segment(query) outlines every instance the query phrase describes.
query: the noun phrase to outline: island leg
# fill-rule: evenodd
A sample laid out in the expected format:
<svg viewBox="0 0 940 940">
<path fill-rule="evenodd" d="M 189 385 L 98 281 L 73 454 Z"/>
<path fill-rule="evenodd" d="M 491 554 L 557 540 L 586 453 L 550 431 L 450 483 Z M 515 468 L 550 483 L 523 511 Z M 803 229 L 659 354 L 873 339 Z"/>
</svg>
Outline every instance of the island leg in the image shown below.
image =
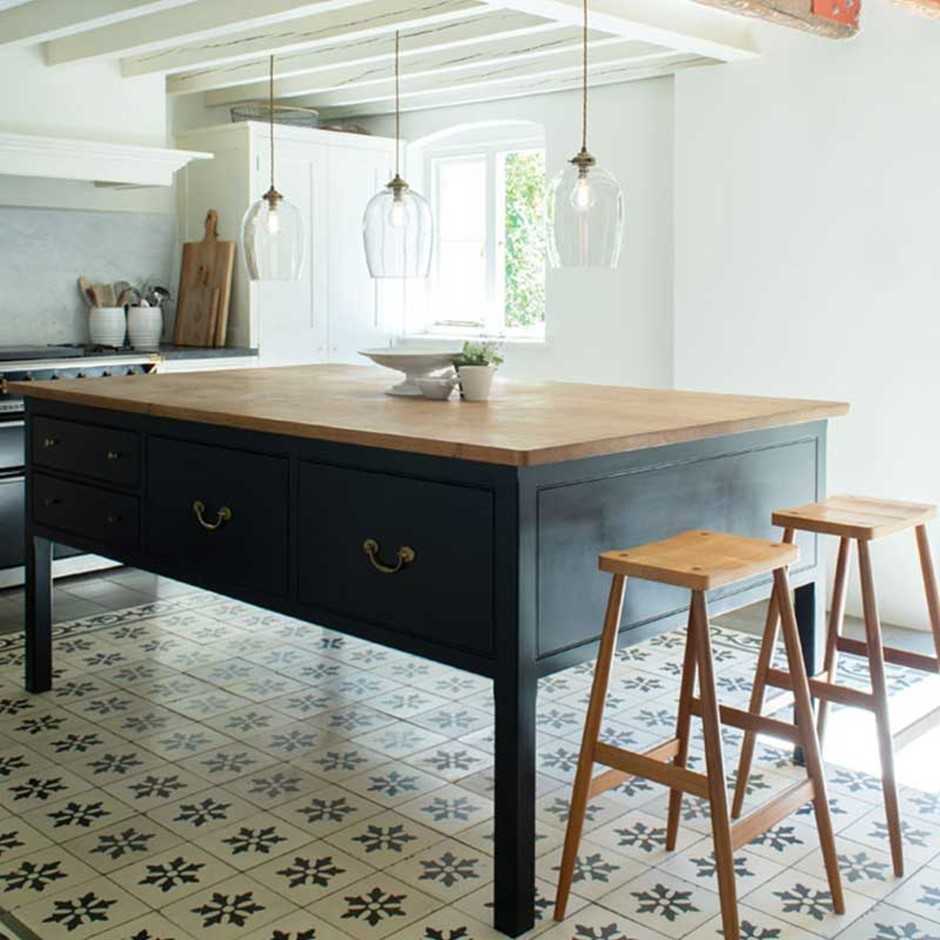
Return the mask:
<svg viewBox="0 0 940 940">
<path fill-rule="evenodd" d="M 26 553 L 25 616 L 25 685 L 28 692 L 37 693 L 48 691 L 52 686 L 52 617 L 53 595 L 52 566 L 52 543 L 49 539 L 27 535 Z"/>
<path fill-rule="evenodd" d="M 795 589 L 794 605 L 797 621 L 802 652 L 808 675 L 813 678 L 823 669 L 824 644 L 820 636 L 819 626 L 825 622 L 825 582 L 814 580 Z"/>
<path fill-rule="evenodd" d="M 500 670 L 495 679 L 495 873 L 494 894 L 495 912 L 494 923 L 497 930 L 511 937 L 516 937 L 530 930 L 534 924 L 535 880 L 535 826 L 536 708 L 537 678 L 533 667 L 513 668 L 507 665 Z"/>
</svg>

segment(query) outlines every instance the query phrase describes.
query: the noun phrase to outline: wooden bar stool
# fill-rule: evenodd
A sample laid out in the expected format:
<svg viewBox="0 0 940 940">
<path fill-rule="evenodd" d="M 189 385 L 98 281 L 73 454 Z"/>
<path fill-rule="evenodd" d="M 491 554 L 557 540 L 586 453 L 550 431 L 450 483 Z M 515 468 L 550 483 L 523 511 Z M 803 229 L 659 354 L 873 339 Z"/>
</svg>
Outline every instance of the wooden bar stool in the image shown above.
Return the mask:
<svg viewBox="0 0 940 940">
<path fill-rule="evenodd" d="M 683 792 L 709 800 L 724 940 L 740 940 L 733 853 L 812 799 L 835 911 L 844 913 L 844 902 L 821 760 L 786 568 L 799 557 L 797 546 L 706 531 L 692 531 L 655 543 L 600 555 L 599 568 L 613 575 L 573 791 L 554 912 L 556 921 L 564 918 L 588 800 L 632 777 L 642 777 L 670 787 L 666 849 L 675 850 Z M 675 736 L 640 754 L 599 741 L 606 695 L 621 617 L 627 576 L 690 589 L 691 599 Z M 706 596 L 706 591 L 772 571 L 774 606 L 782 612 L 783 632 L 795 695 L 798 726 L 717 704 Z M 721 722 L 741 729 L 766 731 L 804 747 L 807 776 L 734 824 L 730 821 L 721 743 Z M 702 719 L 705 743 L 706 774 L 686 769 L 692 715 Z M 593 779 L 593 763 L 597 762 L 610 768 Z M 700 696 L 694 696 L 696 673 Z"/>
<path fill-rule="evenodd" d="M 894 761 L 894 746 L 902 747 L 940 722 L 940 706 L 893 735 L 890 727 L 885 662 L 937 674 L 940 670 L 940 598 L 925 523 L 936 516 L 936 506 L 849 496 L 835 496 L 820 502 L 773 513 L 773 523 L 785 529 L 784 541 L 792 541 L 794 529 L 840 537 L 823 670 L 809 681 L 810 690 L 818 699 L 818 737 L 824 737 L 829 701 L 872 711 L 876 721 L 885 808 L 894 871 L 897 878 L 903 875 L 903 844 Z M 883 646 L 869 548 L 871 540 L 914 528 L 933 636 L 935 656 L 928 656 Z M 792 690 L 792 673 L 772 667 L 779 616 L 774 604 L 770 605 L 749 711 L 755 716 L 764 712 L 764 693 L 767 685 L 788 691 Z M 847 572 L 853 540 L 857 545 L 866 638 L 863 642 L 842 636 Z M 868 693 L 836 683 L 839 652 L 862 656 L 868 659 L 871 689 Z M 739 815 L 753 758 L 755 739 L 753 731 L 747 732 L 742 745 L 732 815 Z M 771 714 L 792 703 L 792 695 L 786 694 L 767 704 L 766 713 Z"/>
</svg>

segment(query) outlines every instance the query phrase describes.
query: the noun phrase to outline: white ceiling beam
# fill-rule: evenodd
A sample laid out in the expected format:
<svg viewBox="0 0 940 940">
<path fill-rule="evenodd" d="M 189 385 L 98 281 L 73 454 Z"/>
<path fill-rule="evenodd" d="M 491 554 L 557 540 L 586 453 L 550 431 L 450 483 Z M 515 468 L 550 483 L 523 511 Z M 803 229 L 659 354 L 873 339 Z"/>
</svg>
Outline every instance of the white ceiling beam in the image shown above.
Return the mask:
<svg viewBox="0 0 940 940">
<path fill-rule="evenodd" d="M 688 0 L 591 0 L 589 13 L 591 26 L 604 32 L 630 39 L 640 40 L 676 50 L 728 62 L 752 59 L 758 55 L 750 24 L 747 19 Z M 561 23 L 576 25 L 582 21 L 582 5 L 580 0 L 486 0 L 496 6 L 544 16 Z"/>
<path fill-rule="evenodd" d="M 582 51 L 576 47 L 568 51 L 557 54 L 546 60 L 539 59 L 520 63 L 511 62 L 484 65 L 462 72 L 449 72 L 417 76 L 406 74 L 401 77 L 401 94 L 403 99 L 442 91 L 512 82 L 524 79 L 559 77 L 567 73 L 578 75 L 582 67 Z M 375 106 L 384 101 L 389 108 L 393 107 L 395 95 L 394 79 L 380 81 L 349 88 L 336 88 L 303 98 L 300 103 L 318 110 L 352 106 Z M 646 64 L 676 58 L 676 53 L 668 49 L 636 56 L 633 42 L 620 40 L 594 52 L 590 59 L 590 69 L 596 71 L 605 65 Z"/>
<path fill-rule="evenodd" d="M 142 54 L 175 47 L 188 42 L 218 42 L 228 36 L 288 24 L 293 20 L 349 6 L 359 0 L 199 0 L 192 3 L 143 16 L 131 22 L 121 22 L 47 43 L 44 48 L 47 64 L 53 65 L 104 57 L 110 58 Z M 63 0 L 82 10 L 88 0 Z"/>
<path fill-rule="evenodd" d="M 0 0 L 0 48 L 41 43 L 114 24 L 124 20 L 187 5 L 195 0 L 33 0 L 8 3 L 4 6 Z"/>
<path fill-rule="evenodd" d="M 463 88 L 445 88 L 402 98 L 401 107 L 404 112 L 554 93 L 580 88 L 580 74 L 576 71 L 558 75 L 546 74 L 525 78 L 517 78 Z M 593 70 L 590 79 L 591 86 L 596 87 L 652 78 L 668 75 L 687 68 L 717 64 L 717 60 L 683 54 L 677 54 L 659 61 L 629 60 Z M 386 99 L 378 102 L 321 108 L 320 119 L 327 122 L 394 112 L 394 101 Z"/>
<path fill-rule="evenodd" d="M 489 13 L 492 8 L 479 0 L 373 0 L 363 3 L 358 0 L 346 1 L 347 9 L 334 9 L 281 26 L 241 32 L 206 42 L 188 44 L 121 61 L 124 76 L 158 73 L 168 74 L 204 68 L 218 64 L 243 62 L 274 54 L 279 56 L 339 39 L 360 38 L 418 26 L 445 23 Z M 327 0 L 335 4 L 341 0 Z"/>
<path fill-rule="evenodd" d="M 558 27 L 537 36 L 507 37 L 495 36 L 473 47 L 439 51 L 411 58 L 404 63 L 404 71 L 410 80 L 429 75 L 437 76 L 558 55 L 580 49 L 581 39 L 580 31 L 571 27 Z M 394 74 L 394 56 L 381 61 L 348 64 L 275 83 L 275 96 L 281 100 L 392 81 Z M 207 107 L 230 105 L 263 99 L 268 91 L 262 82 L 209 93 L 204 97 Z M 625 43 L 618 38 L 595 34 L 590 39 L 591 48 L 597 49 L 612 44 L 618 44 L 622 51 Z M 639 54 L 654 50 L 648 44 L 634 43 L 635 49 L 622 54 Z"/>
<path fill-rule="evenodd" d="M 558 24 L 546 19 L 512 11 L 484 10 L 482 15 L 467 19 L 418 26 L 401 31 L 401 55 L 404 62 L 417 55 L 446 49 L 455 50 L 494 37 L 533 35 L 559 29 Z M 394 50 L 386 33 L 370 32 L 362 37 L 350 33 L 340 42 L 334 42 L 332 37 L 320 40 L 298 52 L 279 56 L 277 62 L 278 78 L 288 78 L 312 73 L 345 64 L 383 61 L 393 56 Z M 169 95 L 184 95 L 264 82 L 268 73 L 267 58 L 253 60 L 167 76 L 167 90 Z"/>
</svg>

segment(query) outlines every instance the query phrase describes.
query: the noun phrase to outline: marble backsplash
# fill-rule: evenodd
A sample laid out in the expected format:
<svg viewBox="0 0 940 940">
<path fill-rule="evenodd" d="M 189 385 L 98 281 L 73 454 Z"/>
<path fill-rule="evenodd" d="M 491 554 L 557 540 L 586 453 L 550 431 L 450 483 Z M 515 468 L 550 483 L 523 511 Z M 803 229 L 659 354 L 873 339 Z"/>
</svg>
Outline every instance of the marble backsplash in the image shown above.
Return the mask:
<svg viewBox="0 0 940 940">
<path fill-rule="evenodd" d="M 175 295 L 178 247 L 175 216 L 164 214 L 86 211 L 0 206 L 0 345 L 86 342 L 88 338 L 87 309 L 78 292 L 77 279 L 83 274 L 93 282 L 129 281 L 133 284 L 150 279 L 169 286 Z"/>
</svg>

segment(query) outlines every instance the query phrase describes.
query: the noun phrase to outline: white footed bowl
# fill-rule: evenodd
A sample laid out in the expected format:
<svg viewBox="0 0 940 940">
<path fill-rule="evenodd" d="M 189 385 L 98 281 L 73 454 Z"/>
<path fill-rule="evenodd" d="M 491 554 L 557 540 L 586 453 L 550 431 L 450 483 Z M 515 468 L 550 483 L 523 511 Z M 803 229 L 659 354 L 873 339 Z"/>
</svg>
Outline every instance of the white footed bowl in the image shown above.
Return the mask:
<svg viewBox="0 0 940 940">
<path fill-rule="evenodd" d="M 379 365 L 405 374 L 405 380 L 385 390 L 387 395 L 406 397 L 423 397 L 422 392 L 418 385 L 418 379 L 427 377 L 449 366 L 459 350 L 453 349 L 430 349 L 400 347 L 363 350 L 359 353 Z"/>
</svg>

